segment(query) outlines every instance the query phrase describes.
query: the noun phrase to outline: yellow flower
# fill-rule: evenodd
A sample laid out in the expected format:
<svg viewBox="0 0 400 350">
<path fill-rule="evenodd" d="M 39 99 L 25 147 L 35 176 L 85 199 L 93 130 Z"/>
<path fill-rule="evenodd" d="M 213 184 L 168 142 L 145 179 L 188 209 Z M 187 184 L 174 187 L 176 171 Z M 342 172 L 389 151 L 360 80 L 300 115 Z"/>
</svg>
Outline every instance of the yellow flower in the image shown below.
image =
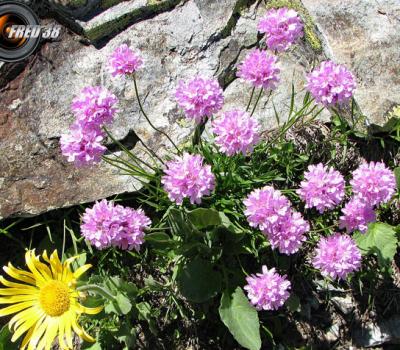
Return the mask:
<svg viewBox="0 0 400 350">
<path fill-rule="evenodd" d="M 48 257 L 46 251 L 41 255 L 46 263 L 40 261 L 34 250 L 26 251 L 25 258 L 29 271 L 18 269 L 10 264 L 2 268 L 8 275 L 18 282 L 10 282 L 0 275 L 0 282 L 7 288 L 0 288 L 0 304 L 13 304 L 0 309 L 0 316 L 15 314 L 9 322 L 9 327 L 14 333 L 12 339 L 13 343 L 25 333 L 20 349 L 36 350 L 50 350 L 54 340 L 58 337 L 59 346 L 63 349 L 73 349 L 73 332 L 86 341 L 95 342 L 78 323 L 78 319 L 81 314 L 98 314 L 103 307 L 87 308 L 78 303 L 78 299 L 84 295 L 75 288 L 77 279 L 92 266 L 85 265 L 78 268 L 74 273 L 69 266 L 78 257 L 72 257 L 61 263 L 56 250 Z"/>
</svg>

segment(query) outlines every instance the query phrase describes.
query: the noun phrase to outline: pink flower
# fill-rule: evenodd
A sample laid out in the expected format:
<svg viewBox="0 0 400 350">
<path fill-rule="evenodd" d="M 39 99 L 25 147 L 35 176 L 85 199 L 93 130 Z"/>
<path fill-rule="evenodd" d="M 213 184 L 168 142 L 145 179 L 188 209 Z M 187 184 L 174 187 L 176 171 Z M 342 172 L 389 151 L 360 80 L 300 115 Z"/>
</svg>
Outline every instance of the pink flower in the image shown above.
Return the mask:
<svg viewBox="0 0 400 350">
<path fill-rule="evenodd" d="M 254 145 L 259 141 L 259 123 L 246 112 L 238 110 L 232 110 L 222 114 L 223 115 L 212 122 L 212 128 L 213 132 L 216 136 L 215 142 L 219 147 L 220 151 L 230 156 L 239 153 L 245 154 L 253 150 Z"/>
<path fill-rule="evenodd" d="M 181 205 L 184 198 L 188 198 L 192 204 L 197 203 L 197 204 L 201 203 L 201 198 L 206 195 L 210 195 L 215 186 L 215 178 L 211 171 L 211 165 L 203 165 L 204 159 L 199 155 L 192 155 L 188 153 L 184 153 L 181 157 L 177 157 L 173 160 L 167 162 L 166 167 L 164 171 L 165 175 L 163 176 L 161 181 L 171 201 L 177 202 L 175 204 Z"/>
<path fill-rule="evenodd" d="M 351 186 L 352 186 L 354 195 L 371 206 L 377 205 L 388 202 L 392 197 L 396 191 L 396 182 L 394 174 L 391 170 L 386 167 L 384 163 L 380 162 L 372 162 L 368 163 L 364 162 L 353 173 L 353 178 L 350 182 Z"/>
<path fill-rule="evenodd" d="M 272 248 L 274 249 L 278 249 L 280 253 L 284 254 L 289 255 L 296 253 L 299 249 L 302 244 L 306 239 L 305 233 L 309 231 L 310 227 L 307 221 L 305 221 L 300 213 L 293 211 L 285 217 L 280 220 L 274 225 L 272 226 L 271 230 L 263 230 L 263 233 L 267 236 Z"/>
<path fill-rule="evenodd" d="M 342 210 L 343 216 L 340 216 L 340 228 L 345 228 L 349 234 L 355 230 L 359 230 L 362 234 L 366 232 L 368 228 L 368 223 L 376 221 L 376 215 L 371 205 L 368 204 L 356 197 L 354 197 L 348 202 Z"/>
<path fill-rule="evenodd" d="M 108 63 L 108 67 L 109 71 L 112 76 L 123 75 L 127 75 L 132 74 L 139 69 L 140 69 L 143 64 L 143 60 L 141 56 L 130 49 L 127 44 L 123 44 L 115 49 L 110 58 Z"/>
<path fill-rule="evenodd" d="M 82 128 L 82 126 L 78 124 L 73 124 L 70 129 L 70 133 L 61 135 L 60 141 L 60 145 L 62 153 L 67 159 L 70 162 L 74 162 L 76 166 L 81 166 L 88 165 L 99 162 L 106 149 L 106 147 L 101 144 L 104 139 L 104 135 L 99 128 L 89 127 Z"/>
<path fill-rule="evenodd" d="M 150 220 L 141 209 L 135 210 L 118 205 L 106 200 L 98 202 L 91 208 L 87 208 L 82 218 L 81 233 L 88 241 L 98 249 L 104 249 L 113 246 L 126 250 L 130 250 L 134 249 L 139 252 L 140 246 L 144 241 L 144 230 L 151 224 Z"/>
<path fill-rule="evenodd" d="M 238 69 L 237 76 L 247 81 L 252 85 L 256 87 L 261 87 L 265 89 L 275 89 L 277 84 L 279 81 L 279 76 L 280 70 L 277 63 L 278 60 L 276 56 L 269 54 L 264 50 L 255 49 L 249 53 L 244 60 L 239 66 Z"/>
<path fill-rule="evenodd" d="M 300 188 L 297 192 L 302 200 L 306 203 L 306 208 L 310 208 L 315 207 L 321 214 L 327 209 L 329 210 L 333 208 L 342 201 L 345 194 L 345 182 L 343 176 L 337 171 L 332 168 L 329 168 L 320 163 L 316 165 L 310 165 L 304 175 L 305 180 L 301 182 Z"/>
<path fill-rule="evenodd" d="M 337 233 L 326 238 L 321 238 L 315 251 L 315 255 L 312 261 L 313 266 L 321 271 L 322 275 L 331 277 L 333 279 L 339 278 L 340 279 L 345 279 L 348 274 L 359 269 L 361 265 L 361 255 L 360 251 L 351 237 L 345 234 L 344 235 Z"/>
<path fill-rule="evenodd" d="M 290 214 L 291 208 L 289 200 L 277 190 L 270 186 L 265 186 L 264 188 L 253 190 L 243 202 L 246 207 L 245 212 L 244 212 L 251 227 L 258 227 L 262 230 L 271 232 L 276 223 L 286 219 L 288 214 Z"/>
<path fill-rule="evenodd" d="M 118 99 L 106 89 L 100 86 L 92 87 L 89 86 L 84 88 L 78 96 L 74 98 L 71 108 L 77 119 L 78 124 L 90 125 L 95 127 L 99 127 L 103 124 L 112 122 L 114 115 L 117 111 L 114 105 L 118 102 Z"/>
<path fill-rule="evenodd" d="M 336 64 L 331 61 L 324 61 L 307 76 L 307 82 L 306 87 L 317 102 L 321 103 L 325 106 L 332 106 L 346 102 L 351 98 L 356 87 L 356 83 L 353 74 L 349 71 L 344 66 Z"/>
<path fill-rule="evenodd" d="M 259 22 L 258 27 L 259 32 L 265 33 L 267 46 L 271 50 L 276 50 L 280 52 L 286 50 L 301 37 L 303 36 L 303 23 L 295 10 L 284 8 L 280 8 L 278 9 L 271 9 L 266 14 Z"/>
<path fill-rule="evenodd" d="M 283 305 L 290 295 L 288 291 L 291 287 L 291 283 L 286 278 L 286 276 L 282 276 L 275 272 L 275 268 L 269 269 L 264 265 L 262 268 L 262 273 L 257 273 L 256 275 L 252 275 L 246 278 L 248 284 L 243 288 L 248 292 L 248 297 L 251 302 L 255 306 L 257 310 L 276 310 L 283 306 Z"/>
<path fill-rule="evenodd" d="M 179 106 L 183 109 L 188 119 L 194 119 L 197 123 L 201 123 L 206 117 L 210 117 L 222 108 L 224 99 L 222 90 L 218 83 L 215 79 L 209 79 L 198 76 L 187 82 L 180 81 L 175 93 L 175 96 Z"/>
</svg>

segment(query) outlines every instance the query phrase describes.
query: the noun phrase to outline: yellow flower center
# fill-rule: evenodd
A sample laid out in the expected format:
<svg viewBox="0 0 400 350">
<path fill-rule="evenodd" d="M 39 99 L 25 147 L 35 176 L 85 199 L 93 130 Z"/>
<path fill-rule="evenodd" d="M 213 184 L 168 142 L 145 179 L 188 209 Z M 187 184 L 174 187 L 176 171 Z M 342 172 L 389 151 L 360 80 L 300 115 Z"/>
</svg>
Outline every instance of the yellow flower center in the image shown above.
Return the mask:
<svg viewBox="0 0 400 350">
<path fill-rule="evenodd" d="M 40 290 L 40 295 L 39 297 L 41 306 L 47 315 L 54 317 L 60 316 L 70 309 L 70 300 L 69 289 L 65 283 L 58 281 L 53 280 L 49 283 Z"/>
</svg>

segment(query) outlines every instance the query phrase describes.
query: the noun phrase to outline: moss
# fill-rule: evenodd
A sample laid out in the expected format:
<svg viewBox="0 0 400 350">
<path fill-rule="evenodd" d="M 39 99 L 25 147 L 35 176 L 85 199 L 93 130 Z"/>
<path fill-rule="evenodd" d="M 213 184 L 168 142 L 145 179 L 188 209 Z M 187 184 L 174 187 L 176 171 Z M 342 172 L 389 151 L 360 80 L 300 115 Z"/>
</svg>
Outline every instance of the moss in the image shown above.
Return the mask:
<svg viewBox="0 0 400 350">
<path fill-rule="evenodd" d="M 318 53 L 322 51 L 322 45 L 320 40 L 315 29 L 315 25 L 313 20 L 311 16 L 310 16 L 305 8 L 302 4 L 300 0 L 272 0 L 270 1 L 266 0 L 266 9 L 276 8 L 280 8 L 285 7 L 290 8 L 296 11 L 301 17 L 304 23 L 304 30 L 305 38 L 306 42 L 310 45 L 312 49 Z"/>
<path fill-rule="evenodd" d="M 68 6 L 76 8 L 85 6 L 87 4 L 87 0 L 71 0 L 68 4 Z"/>
<path fill-rule="evenodd" d="M 85 30 L 84 34 L 89 40 L 94 41 L 110 36 L 112 36 L 116 33 L 120 32 L 125 29 L 136 21 L 140 19 L 146 18 L 154 14 L 160 13 L 168 10 L 179 4 L 181 0 L 167 0 L 157 1 L 151 0 L 152 4 L 148 4 L 142 8 L 132 9 L 132 11 L 121 16 L 116 15 L 116 17 L 106 22 L 89 29 Z M 112 1 L 121 2 L 116 0 L 103 0 L 106 1 Z"/>
<path fill-rule="evenodd" d="M 389 113 L 389 117 L 391 117 L 400 118 L 400 105 L 395 105 L 397 106 L 393 107 L 393 110 Z"/>
<path fill-rule="evenodd" d="M 103 10 L 110 8 L 123 1 L 124 0 L 102 0 L 100 5 Z"/>
</svg>

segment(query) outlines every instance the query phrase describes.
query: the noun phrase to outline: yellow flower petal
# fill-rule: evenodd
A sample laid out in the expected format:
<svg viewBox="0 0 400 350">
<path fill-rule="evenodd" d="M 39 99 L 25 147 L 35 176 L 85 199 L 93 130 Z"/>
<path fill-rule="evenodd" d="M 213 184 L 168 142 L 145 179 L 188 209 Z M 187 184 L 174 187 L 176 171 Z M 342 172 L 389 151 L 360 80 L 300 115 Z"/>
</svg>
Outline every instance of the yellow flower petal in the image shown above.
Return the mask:
<svg viewBox="0 0 400 350">
<path fill-rule="evenodd" d="M 95 342 L 95 339 L 85 332 L 85 331 L 77 322 L 75 318 L 72 321 L 72 327 L 75 333 L 81 338 L 86 341 L 91 342 Z"/>
<path fill-rule="evenodd" d="M 24 322 L 19 325 L 19 327 L 16 327 L 16 329 L 14 333 L 13 334 L 11 341 L 14 342 L 18 339 L 19 339 L 21 335 L 25 333 L 37 323 L 40 319 L 40 317 L 36 317 L 32 315 L 30 318 L 26 318 Z"/>
<path fill-rule="evenodd" d="M 1 297 L 0 298 L 0 304 L 9 304 L 16 303 L 24 301 L 32 301 L 37 300 L 37 296 L 33 295 L 13 295 L 15 296 Z"/>
<path fill-rule="evenodd" d="M 36 284 L 33 274 L 30 273 L 16 268 L 10 263 L 9 263 L 7 267 L 5 266 L 4 265 L 3 269 L 8 275 L 17 280 L 30 284 L 35 286 Z"/>
<path fill-rule="evenodd" d="M 11 282 L 7 280 L 2 276 L 0 276 L 0 283 L 4 285 L 5 286 L 15 288 L 19 288 L 27 290 L 36 291 L 38 290 L 38 288 L 30 285 L 23 284 Z"/>
<path fill-rule="evenodd" d="M 74 272 L 73 276 L 76 280 L 77 279 L 82 275 L 93 266 L 91 264 L 87 264 L 85 265 L 84 265 L 80 267 Z"/>
<path fill-rule="evenodd" d="M 35 301 L 25 301 L 27 302 L 23 302 L 7 307 L 0 310 L 0 316 L 4 316 L 12 314 L 20 311 L 33 306 L 35 305 Z"/>
<path fill-rule="evenodd" d="M 100 313 L 103 309 L 105 307 L 101 306 L 93 308 L 85 307 L 79 304 L 78 303 L 81 314 L 82 313 L 85 313 L 90 315 L 94 315 Z"/>
<path fill-rule="evenodd" d="M 4 296 L 13 295 L 38 295 L 39 293 L 39 289 L 37 288 L 33 289 L 21 288 L 0 288 L 0 295 Z"/>
</svg>

